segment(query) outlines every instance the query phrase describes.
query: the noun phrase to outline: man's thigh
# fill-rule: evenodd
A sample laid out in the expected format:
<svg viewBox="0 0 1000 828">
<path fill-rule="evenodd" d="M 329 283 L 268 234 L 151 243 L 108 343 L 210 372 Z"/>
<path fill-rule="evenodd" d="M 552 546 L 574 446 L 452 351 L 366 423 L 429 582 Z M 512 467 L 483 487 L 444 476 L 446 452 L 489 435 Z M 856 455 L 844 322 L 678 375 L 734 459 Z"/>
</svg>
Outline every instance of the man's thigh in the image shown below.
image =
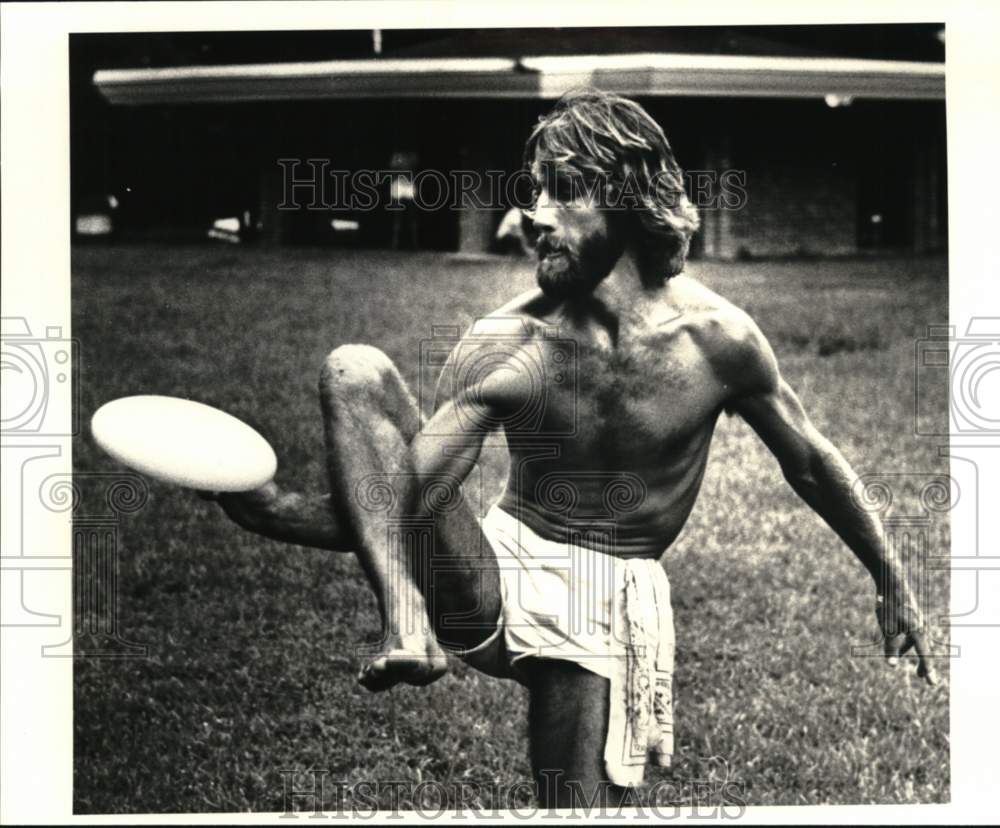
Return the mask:
<svg viewBox="0 0 1000 828">
<path fill-rule="evenodd" d="M 609 783 L 605 769 L 604 752 L 608 729 L 610 688 L 608 680 L 571 662 L 553 659 L 527 658 L 517 664 L 527 676 L 530 691 L 529 736 L 533 769 L 543 804 L 559 807 L 581 806 L 591 802 L 613 805 L 620 800 L 622 789 Z"/>
<path fill-rule="evenodd" d="M 412 573 L 424 597 L 436 635 L 443 646 L 469 650 L 494 632 L 502 604 L 495 556 L 464 493 L 454 480 L 425 479 L 409 470 L 412 463 L 404 456 L 423 424 L 416 399 L 395 364 L 379 349 L 365 345 L 342 345 L 329 354 L 320 379 L 322 408 L 327 431 L 332 502 L 340 504 L 346 523 L 354 526 L 359 542 L 369 554 L 402 549 L 414 572 L 387 572 L 386 577 L 406 580 Z M 422 607 L 418 617 L 406 618 L 407 607 L 399 606 L 402 624 L 425 624 Z M 416 515 L 408 514 L 409 505 L 422 507 Z M 404 593 L 389 583 L 391 594 Z"/>
</svg>

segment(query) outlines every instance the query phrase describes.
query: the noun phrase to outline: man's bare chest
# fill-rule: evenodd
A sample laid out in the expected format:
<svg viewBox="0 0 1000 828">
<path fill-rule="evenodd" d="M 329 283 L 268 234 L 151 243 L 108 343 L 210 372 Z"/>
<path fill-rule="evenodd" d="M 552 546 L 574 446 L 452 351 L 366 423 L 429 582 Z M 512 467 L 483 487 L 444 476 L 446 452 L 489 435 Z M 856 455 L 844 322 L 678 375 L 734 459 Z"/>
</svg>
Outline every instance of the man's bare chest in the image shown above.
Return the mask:
<svg viewBox="0 0 1000 828">
<path fill-rule="evenodd" d="M 542 433 L 572 437 L 579 443 L 601 445 L 604 452 L 658 451 L 701 430 L 720 408 L 720 386 L 702 352 L 682 333 L 656 333 L 620 339 L 613 343 L 606 337 L 578 336 L 535 344 L 542 350 L 542 362 L 548 369 L 544 388 L 536 386 L 540 404 L 534 426 Z"/>
<path fill-rule="evenodd" d="M 718 403 L 717 388 L 709 366 L 697 349 L 675 337 L 650 337 L 619 343 L 613 349 L 595 348 L 585 344 L 579 350 L 579 407 L 583 425 L 625 439 L 633 438 L 662 445 L 698 429 Z"/>
</svg>

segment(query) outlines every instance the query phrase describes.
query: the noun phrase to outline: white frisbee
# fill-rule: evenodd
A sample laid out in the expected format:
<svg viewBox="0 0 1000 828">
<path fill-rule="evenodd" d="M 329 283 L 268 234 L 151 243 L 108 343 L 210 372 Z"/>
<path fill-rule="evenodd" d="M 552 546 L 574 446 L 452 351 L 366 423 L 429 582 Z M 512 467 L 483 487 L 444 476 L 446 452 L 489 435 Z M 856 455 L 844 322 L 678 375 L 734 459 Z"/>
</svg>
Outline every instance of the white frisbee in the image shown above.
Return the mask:
<svg viewBox="0 0 1000 828">
<path fill-rule="evenodd" d="M 201 490 L 225 492 L 246 491 L 261 487 L 272 479 L 277 467 L 277 459 L 271 446 L 258 432 L 240 420 L 220 410 L 204 404 L 182 398 L 153 395 L 142 395 L 116 399 L 101 406 L 91 420 L 91 430 L 96 443 L 114 459 L 142 473 L 165 482 Z"/>
</svg>

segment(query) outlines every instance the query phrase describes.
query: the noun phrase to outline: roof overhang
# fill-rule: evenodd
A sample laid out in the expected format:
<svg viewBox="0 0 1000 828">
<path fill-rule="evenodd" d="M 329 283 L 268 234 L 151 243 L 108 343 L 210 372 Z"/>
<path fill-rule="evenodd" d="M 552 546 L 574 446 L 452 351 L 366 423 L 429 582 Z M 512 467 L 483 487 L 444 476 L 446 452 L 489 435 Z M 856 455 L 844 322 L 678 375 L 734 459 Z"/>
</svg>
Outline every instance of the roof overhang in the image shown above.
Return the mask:
<svg viewBox="0 0 1000 828">
<path fill-rule="evenodd" d="M 389 98 L 557 98 L 570 89 L 584 85 L 635 96 L 822 98 L 832 95 L 843 98 L 943 100 L 945 96 L 945 64 L 837 58 L 802 58 L 651 53 L 641 54 L 552 56 L 509 58 L 384 59 L 149 69 L 99 70 L 93 82 L 111 104 L 138 105 L 294 100 Z"/>
</svg>

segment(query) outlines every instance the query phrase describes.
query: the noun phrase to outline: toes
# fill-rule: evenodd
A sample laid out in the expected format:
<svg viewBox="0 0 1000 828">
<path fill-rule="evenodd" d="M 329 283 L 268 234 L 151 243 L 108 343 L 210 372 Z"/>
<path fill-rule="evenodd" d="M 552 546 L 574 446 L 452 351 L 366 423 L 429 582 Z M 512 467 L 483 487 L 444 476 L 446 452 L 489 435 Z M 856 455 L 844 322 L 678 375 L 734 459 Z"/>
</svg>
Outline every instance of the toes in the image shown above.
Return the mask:
<svg viewBox="0 0 1000 828">
<path fill-rule="evenodd" d="M 410 652 L 400 651 L 392 651 L 378 657 L 362 668 L 358 676 L 359 683 L 371 692 L 379 692 L 389 689 L 401 682 L 417 686 L 425 686 L 437 680 L 447 671 L 447 661 L 443 656 L 437 657 L 418 656 Z"/>
<path fill-rule="evenodd" d="M 398 682 L 398 678 L 394 677 L 389 670 L 387 657 L 383 656 L 374 660 L 361 669 L 357 679 L 361 685 L 371 692 L 379 692 L 389 689 Z"/>
</svg>

